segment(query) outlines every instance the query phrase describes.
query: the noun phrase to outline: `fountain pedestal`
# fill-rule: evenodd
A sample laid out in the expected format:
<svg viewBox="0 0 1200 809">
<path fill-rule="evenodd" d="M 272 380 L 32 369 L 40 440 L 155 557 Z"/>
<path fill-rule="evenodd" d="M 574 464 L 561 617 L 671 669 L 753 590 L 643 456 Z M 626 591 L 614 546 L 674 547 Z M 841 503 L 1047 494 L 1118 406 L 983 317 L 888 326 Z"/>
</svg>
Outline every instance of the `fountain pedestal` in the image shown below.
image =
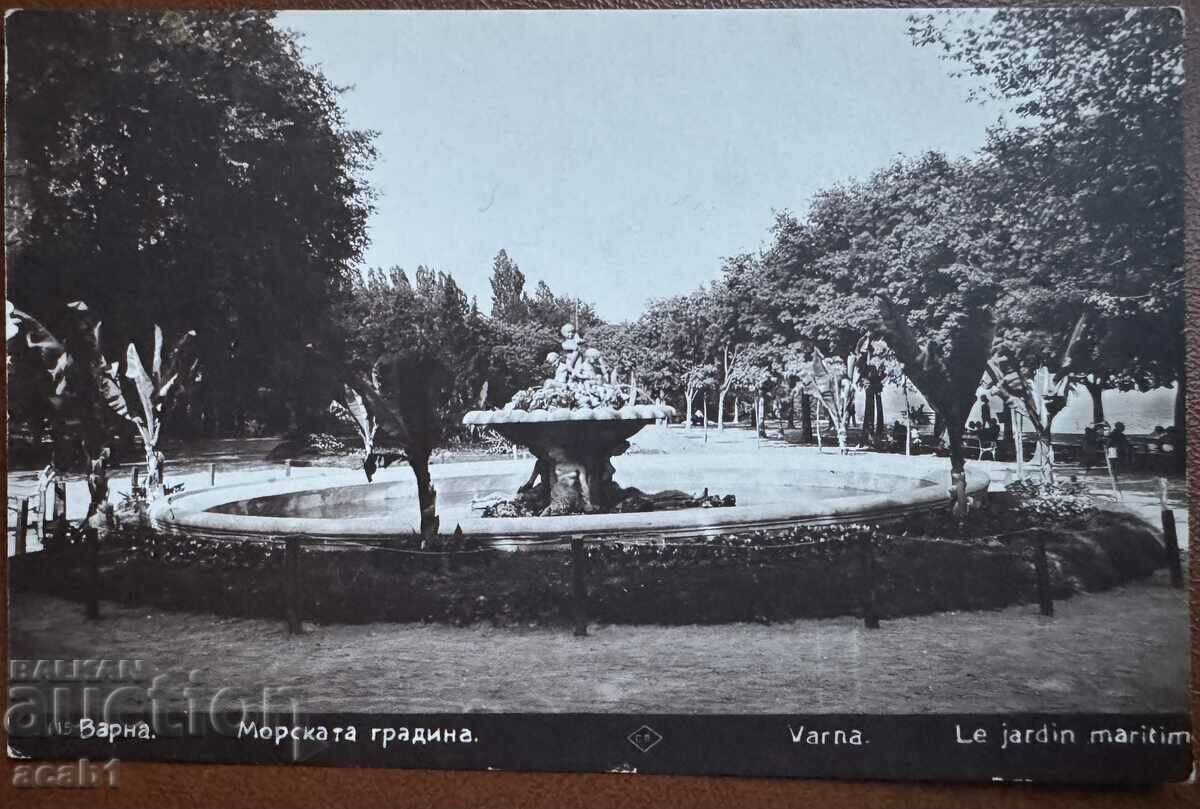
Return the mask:
<svg viewBox="0 0 1200 809">
<path fill-rule="evenodd" d="M 490 427 L 511 442 L 526 447 L 536 459 L 533 473 L 517 495 L 531 503 L 545 504 L 545 515 L 604 512 L 610 509 L 623 497 L 624 490 L 614 479 L 611 458 L 625 452 L 629 446 L 628 440 L 644 427 L 674 414 L 672 408 L 659 405 L 635 405 L 616 410 L 609 408 L 587 408 L 525 411 L 521 410 L 473 411 L 464 418 L 465 424 Z"/>
</svg>

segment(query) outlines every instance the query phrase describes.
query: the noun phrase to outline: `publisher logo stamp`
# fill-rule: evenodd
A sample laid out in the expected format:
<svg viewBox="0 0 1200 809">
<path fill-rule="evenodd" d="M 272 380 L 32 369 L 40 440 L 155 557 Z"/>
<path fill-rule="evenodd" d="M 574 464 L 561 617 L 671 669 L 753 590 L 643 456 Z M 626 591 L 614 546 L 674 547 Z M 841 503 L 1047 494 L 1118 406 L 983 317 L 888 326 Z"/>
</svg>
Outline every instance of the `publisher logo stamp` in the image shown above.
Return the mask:
<svg viewBox="0 0 1200 809">
<path fill-rule="evenodd" d="M 647 725 L 642 725 L 628 736 L 628 741 L 642 753 L 646 753 L 660 742 L 664 738 L 661 734 Z"/>
</svg>

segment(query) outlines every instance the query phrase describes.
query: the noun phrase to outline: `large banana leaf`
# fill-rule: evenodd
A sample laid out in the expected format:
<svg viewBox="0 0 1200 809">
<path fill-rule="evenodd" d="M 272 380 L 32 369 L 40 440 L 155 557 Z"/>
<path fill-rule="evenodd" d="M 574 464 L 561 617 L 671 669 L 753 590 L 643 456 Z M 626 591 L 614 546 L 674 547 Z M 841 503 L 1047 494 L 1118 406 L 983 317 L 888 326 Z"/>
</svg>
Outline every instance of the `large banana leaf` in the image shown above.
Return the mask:
<svg viewBox="0 0 1200 809">
<path fill-rule="evenodd" d="M 9 322 L 15 322 L 24 333 L 28 347 L 34 350 L 42 359 L 48 371 L 52 371 L 59 363 L 66 351 L 65 344 L 55 336 L 33 316 L 13 307 L 8 312 Z"/>
<path fill-rule="evenodd" d="M 343 389 L 343 400 L 333 402 L 335 411 L 340 417 L 354 425 L 360 436 L 367 452 L 371 451 L 377 427 L 374 419 L 368 410 L 362 396 L 349 385 L 345 385 Z"/>
<path fill-rule="evenodd" d="M 154 325 L 154 344 L 152 358 L 152 378 L 157 388 L 157 386 L 162 377 L 162 363 L 163 333 L 161 327 L 157 324 Z"/>
<path fill-rule="evenodd" d="M 101 324 L 97 323 L 92 332 L 93 349 L 94 353 L 89 368 L 92 380 L 101 398 L 108 407 L 119 416 L 127 419 L 131 418 L 117 375 L 118 371 L 116 363 L 108 364 L 100 352 L 100 332 Z"/>
<path fill-rule="evenodd" d="M 144 438 L 148 437 L 152 439 L 152 443 L 156 443 L 158 433 L 154 381 L 147 373 L 136 350 L 135 346 L 131 343 L 127 348 L 126 377 L 133 381 L 139 396 L 142 411 L 141 422 L 145 429 Z"/>
<path fill-rule="evenodd" d="M 162 340 L 161 331 L 156 325 L 156 360 L 158 364 L 153 373 L 160 399 L 165 401 L 172 386 L 177 385 L 186 390 L 194 378 L 198 360 L 191 357 L 191 344 L 196 335 L 194 329 L 184 333 L 177 339 L 166 357 L 162 357 Z"/>
</svg>

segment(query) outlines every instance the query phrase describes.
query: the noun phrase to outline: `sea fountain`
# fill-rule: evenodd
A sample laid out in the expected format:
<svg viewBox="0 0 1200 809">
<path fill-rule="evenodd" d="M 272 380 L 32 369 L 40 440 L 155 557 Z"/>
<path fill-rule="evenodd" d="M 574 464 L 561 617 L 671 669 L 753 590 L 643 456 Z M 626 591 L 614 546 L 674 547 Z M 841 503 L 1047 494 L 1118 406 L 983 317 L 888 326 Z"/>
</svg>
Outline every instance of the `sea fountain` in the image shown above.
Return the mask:
<svg viewBox="0 0 1200 809">
<path fill-rule="evenodd" d="M 602 356 L 568 325 L 563 327 L 561 349 L 546 356 L 550 377 L 537 387 L 520 391 L 500 409 L 470 411 L 462 421 L 468 426 L 491 429 L 530 452 L 534 460 L 531 474 L 528 459 L 435 463 L 431 468 L 442 526 L 458 526 L 475 541 L 520 546 L 523 541 L 568 536 L 642 536 L 688 538 L 734 531 L 893 518 L 919 511 L 946 507 L 950 500 L 949 463 L 944 459 L 875 454 L 865 457 L 807 449 L 708 452 L 699 447 L 666 453 L 628 453 L 631 437 L 656 422 L 665 426 L 675 413 L 670 406 L 642 401 L 632 386 L 619 383 Z M 159 499 L 150 511 L 154 524 L 164 532 L 211 538 L 246 538 L 300 534 L 331 540 L 379 540 L 409 534 L 420 526 L 414 479 L 404 466 L 379 471 L 372 483 L 362 484 L 360 472 L 348 470 L 197 489 Z M 986 471 L 967 469 L 967 495 L 984 498 L 990 481 Z M 640 487 L 621 486 L 617 478 Z"/>
<path fill-rule="evenodd" d="M 563 325 L 561 351 L 548 353 L 546 363 L 553 373 L 541 386 L 520 391 L 501 410 L 471 411 L 464 416 L 463 424 L 493 429 L 512 443 L 527 448 L 536 460 L 532 473 L 513 500 L 490 507 L 484 514 L 556 516 L 579 513 L 647 511 L 708 505 L 734 505 L 734 498 L 693 497 L 674 489 L 652 495 L 635 488 L 622 488 L 614 479 L 613 457 L 624 454 L 630 448 L 629 439 L 646 426 L 672 418 L 675 409 L 661 404 L 637 403 L 637 389 L 618 383 L 616 369 L 610 371 L 600 351 L 589 347 L 572 324 Z"/>
</svg>

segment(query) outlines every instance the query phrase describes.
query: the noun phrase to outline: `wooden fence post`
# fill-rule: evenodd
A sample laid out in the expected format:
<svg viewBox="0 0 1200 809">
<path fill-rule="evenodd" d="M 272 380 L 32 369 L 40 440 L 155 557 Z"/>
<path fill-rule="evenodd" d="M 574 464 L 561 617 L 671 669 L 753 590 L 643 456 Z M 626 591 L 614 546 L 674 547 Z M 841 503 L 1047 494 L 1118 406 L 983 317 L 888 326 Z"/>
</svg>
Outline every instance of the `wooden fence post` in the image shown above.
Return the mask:
<svg viewBox="0 0 1200 809">
<path fill-rule="evenodd" d="M 301 624 L 300 607 L 300 539 L 297 535 L 285 538 L 284 583 L 285 609 L 289 634 L 300 634 L 304 631 Z"/>
<path fill-rule="evenodd" d="M 1165 541 L 1166 563 L 1169 571 L 1171 586 L 1177 588 L 1183 588 L 1183 577 L 1180 556 L 1180 551 L 1174 514 L 1169 507 L 1167 495 L 1167 478 L 1160 477 L 1159 482 L 1161 509 L 1161 519 Z"/>
<path fill-rule="evenodd" d="M 865 627 L 869 629 L 878 629 L 880 625 L 876 600 L 875 583 L 875 561 L 871 538 L 871 534 L 862 534 L 859 540 L 859 549 L 862 580 L 861 600 Z"/>
<path fill-rule="evenodd" d="M 582 637 L 587 635 L 586 586 L 586 556 L 584 548 L 584 541 L 582 535 L 576 535 L 571 538 L 572 575 L 572 601 L 574 628 L 574 636 Z"/>
<path fill-rule="evenodd" d="M 56 547 L 59 551 L 65 549 L 67 542 L 67 519 L 66 514 L 67 510 L 66 487 L 65 481 L 56 480 L 53 485 L 52 515 L 54 524 L 53 529 Z"/>
<path fill-rule="evenodd" d="M 1036 583 L 1039 605 L 1041 614 L 1045 616 L 1053 616 L 1054 610 L 1050 587 L 1048 562 L 1046 550 L 1045 533 L 1037 529 L 1034 533 L 1035 547 L 1035 559 Z"/>
<path fill-rule="evenodd" d="M 99 607 L 99 592 L 100 588 L 99 571 L 99 552 L 98 531 L 94 528 L 86 527 L 83 532 L 85 543 L 85 611 L 87 619 L 94 620 L 100 618 Z"/>
<path fill-rule="evenodd" d="M 15 530 L 15 553 L 18 555 L 24 555 L 27 551 L 27 539 L 29 507 L 29 498 L 22 498 L 20 502 Z"/>
<path fill-rule="evenodd" d="M 209 463 L 209 469 L 210 487 L 215 487 L 216 467 L 216 463 Z"/>
</svg>

